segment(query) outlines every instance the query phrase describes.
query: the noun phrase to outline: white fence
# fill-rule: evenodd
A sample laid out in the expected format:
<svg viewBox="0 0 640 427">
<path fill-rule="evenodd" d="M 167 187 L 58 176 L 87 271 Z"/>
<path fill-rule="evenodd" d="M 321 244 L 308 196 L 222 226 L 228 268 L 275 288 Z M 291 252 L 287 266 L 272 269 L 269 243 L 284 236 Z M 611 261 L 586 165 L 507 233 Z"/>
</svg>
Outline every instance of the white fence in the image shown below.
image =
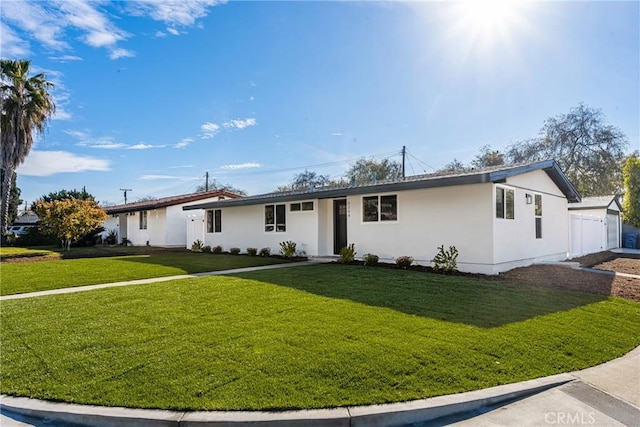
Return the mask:
<svg viewBox="0 0 640 427">
<path fill-rule="evenodd" d="M 607 248 L 607 225 L 603 218 L 599 217 L 582 215 L 570 215 L 569 258 L 577 257 L 606 250 Z"/>
</svg>

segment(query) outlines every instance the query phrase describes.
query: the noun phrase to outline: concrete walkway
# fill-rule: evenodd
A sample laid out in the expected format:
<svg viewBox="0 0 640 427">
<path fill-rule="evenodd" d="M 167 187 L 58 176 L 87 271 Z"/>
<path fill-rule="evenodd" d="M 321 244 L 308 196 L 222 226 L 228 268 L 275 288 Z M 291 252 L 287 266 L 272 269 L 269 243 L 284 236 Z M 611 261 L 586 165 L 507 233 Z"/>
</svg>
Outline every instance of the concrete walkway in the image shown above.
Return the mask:
<svg viewBox="0 0 640 427">
<path fill-rule="evenodd" d="M 52 402 L 23 398 L 0 396 L 0 424 L 4 427 L 33 426 L 193 426 L 407 426 L 421 427 L 450 425 L 457 426 L 516 426 L 529 427 L 551 425 L 640 426 L 640 346 L 621 358 L 585 370 L 470 392 L 400 403 L 319 410 L 271 412 L 234 412 L 216 411 L 186 412 L 103 407 Z"/>
<path fill-rule="evenodd" d="M 65 288 L 3 296 L 0 297 L 0 301 L 38 297 L 42 296 L 81 292 L 114 287 L 138 285 L 184 279 L 209 276 L 224 275 L 279 268 L 284 268 L 316 264 L 318 263 L 314 261 L 306 261 L 304 262 L 294 262 L 242 268 L 190 274 L 161 277 L 110 283 Z"/>
</svg>

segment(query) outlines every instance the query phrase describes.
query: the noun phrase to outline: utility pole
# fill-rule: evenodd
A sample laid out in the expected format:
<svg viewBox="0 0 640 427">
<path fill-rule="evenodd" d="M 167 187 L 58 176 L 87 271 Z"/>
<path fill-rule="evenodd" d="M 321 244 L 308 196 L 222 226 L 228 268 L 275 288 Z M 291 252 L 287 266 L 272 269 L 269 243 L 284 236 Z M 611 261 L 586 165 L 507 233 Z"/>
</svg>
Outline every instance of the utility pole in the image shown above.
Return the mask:
<svg viewBox="0 0 640 427">
<path fill-rule="evenodd" d="M 122 189 L 122 188 L 119 190 L 124 192 L 124 196 L 125 204 L 127 204 L 127 192 L 130 191 L 134 191 L 131 189 Z"/>
<path fill-rule="evenodd" d="M 406 150 L 406 146 L 403 145 L 402 150 L 402 178 L 404 181 L 405 177 L 405 164 Z"/>
<path fill-rule="evenodd" d="M 205 192 L 208 192 L 209 190 L 209 172 L 207 171 L 205 175 Z"/>
</svg>

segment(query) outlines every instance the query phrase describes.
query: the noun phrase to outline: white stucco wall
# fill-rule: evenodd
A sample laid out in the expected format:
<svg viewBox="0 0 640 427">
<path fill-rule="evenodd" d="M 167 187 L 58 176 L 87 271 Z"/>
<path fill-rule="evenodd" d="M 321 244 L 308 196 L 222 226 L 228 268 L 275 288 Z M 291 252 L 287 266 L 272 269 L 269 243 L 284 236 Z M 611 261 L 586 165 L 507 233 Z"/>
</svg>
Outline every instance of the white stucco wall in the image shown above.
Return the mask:
<svg viewBox="0 0 640 427">
<path fill-rule="evenodd" d="M 372 252 L 388 262 L 401 255 L 413 256 L 415 263 L 428 265 L 438 251 L 438 246 L 456 246 L 459 252 L 458 266 L 461 271 L 476 271 L 478 265 L 490 264 L 492 260 L 491 216 L 492 202 L 491 194 L 492 190 L 491 184 L 468 185 L 415 190 L 392 193 L 376 193 L 380 195 L 396 194 L 398 198 L 398 221 L 362 222 L 362 198 L 368 195 L 348 197 L 348 243 L 354 243 L 359 256 Z"/>
<path fill-rule="evenodd" d="M 105 230 L 101 235 L 103 239 L 106 238 L 106 237 L 109 232 L 109 231 L 114 230 L 119 231 L 119 218 L 116 216 L 108 215 L 108 216 L 103 225 L 103 226 Z"/>
<path fill-rule="evenodd" d="M 265 214 L 265 205 L 241 206 L 224 208 L 222 212 L 222 233 L 210 233 L 205 230 L 204 244 L 211 246 L 221 245 L 225 251 L 232 247 L 239 247 L 244 254 L 249 246 L 259 249 L 269 247 L 274 255 L 280 252 L 280 242 L 292 240 L 297 244 L 297 249 L 303 251 L 309 256 L 318 256 L 318 202 L 314 199 L 314 211 L 290 212 L 290 203 L 286 203 L 286 232 L 266 232 L 264 220 Z"/>
<path fill-rule="evenodd" d="M 530 265 L 535 262 L 564 260 L 567 256 L 569 243 L 568 203 L 566 198 L 544 171 L 535 171 L 530 173 L 509 178 L 505 184 L 496 184 L 493 189 L 494 193 L 493 200 L 495 200 L 495 189 L 500 186 L 514 190 L 514 206 L 515 212 L 513 220 L 496 218 L 495 211 L 495 202 L 493 208 L 494 273 L 508 270 L 520 266 Z M 535 226 L 535 194 L 542 194 L 542 239 L 536 239 Z M 526 194 L 532 194 L 532 204 L 526 204 Z"/>
</svg>

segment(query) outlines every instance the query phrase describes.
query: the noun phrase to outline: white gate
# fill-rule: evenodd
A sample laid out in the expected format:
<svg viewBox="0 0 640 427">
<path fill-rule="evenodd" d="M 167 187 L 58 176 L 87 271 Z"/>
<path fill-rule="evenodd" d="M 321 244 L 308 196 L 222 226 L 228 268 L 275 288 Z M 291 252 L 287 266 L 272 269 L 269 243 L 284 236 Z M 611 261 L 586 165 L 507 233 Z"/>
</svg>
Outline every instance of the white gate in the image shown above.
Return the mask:
<svg viewBox="0 0 640 427">
<path fill-rule="evenodd" d="M 202 215 L 195 214 L 191 214 L 187 216 L 186 223 L 187 230 L 186 237 L 186 248 L 191 249 L 192 244 L 197 240 L 204 241 L 204 220 Z"/>
<path fill-rule="evenodd" d="M 614 214 L 607 214 L 607 249 L 619 248 L 619 238 L 620 234 L 619 225 L 619 216 Z"/>
<path fill-rule="evenodd" d="M 581 256 L 606 250 L 607 236 L 607 229 L 606 224 L 603 218 L 599 217 L 579 215 L 570 215 L 570 236 L 569 241 L 570 245 L 569 252 L 569 257 L 572 258 Z"/>
</svg>

